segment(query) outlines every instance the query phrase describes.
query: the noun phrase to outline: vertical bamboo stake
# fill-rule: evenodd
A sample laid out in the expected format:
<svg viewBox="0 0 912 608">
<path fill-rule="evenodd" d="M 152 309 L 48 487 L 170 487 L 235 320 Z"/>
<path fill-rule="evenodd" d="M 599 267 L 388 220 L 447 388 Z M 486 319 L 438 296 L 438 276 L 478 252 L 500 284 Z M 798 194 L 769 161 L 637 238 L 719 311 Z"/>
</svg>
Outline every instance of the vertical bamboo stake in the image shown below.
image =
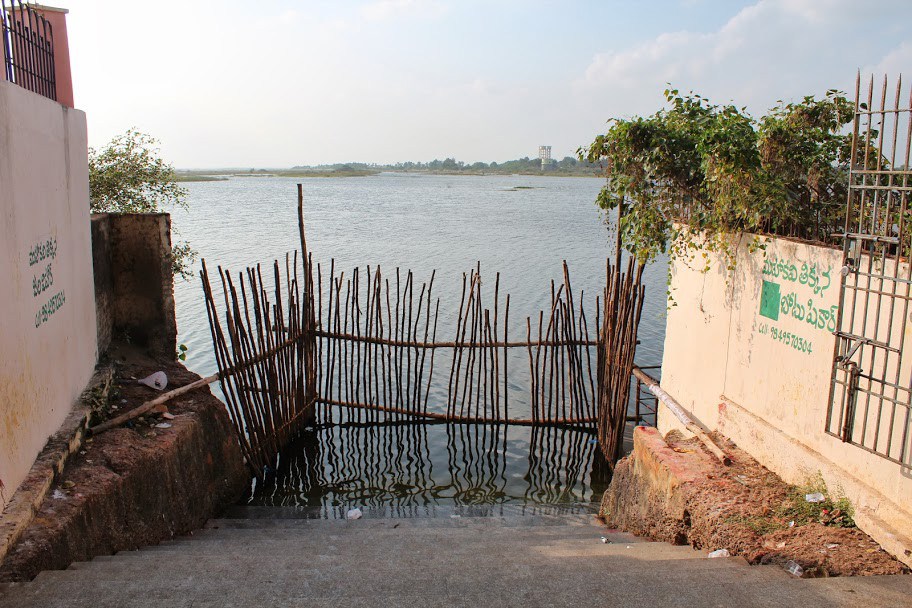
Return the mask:
<svg viewBox="0 0 912 608">
<path fill-rule="evenodd" d="M 504 402 L 503 409 L 505 419 L 509 419 L 508 402 L 509 387 L 508 364 L 508 348 L 506 345 L 509 341 L 508 335 L 509 329 L 509 315 L 510 295 L 509 292 L 506 296 L 505 308 L 504 325 L 503 369 Z"/>
</svg>

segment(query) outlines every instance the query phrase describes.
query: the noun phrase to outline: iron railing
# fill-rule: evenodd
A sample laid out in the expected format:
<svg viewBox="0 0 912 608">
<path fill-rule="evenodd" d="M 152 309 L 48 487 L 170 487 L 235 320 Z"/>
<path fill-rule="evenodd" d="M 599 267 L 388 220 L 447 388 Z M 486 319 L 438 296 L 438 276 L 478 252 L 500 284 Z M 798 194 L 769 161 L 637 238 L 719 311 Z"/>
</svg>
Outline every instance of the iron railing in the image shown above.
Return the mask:
<svg viewBox="0 0 912 608">
<path fill-rule="evenodd" d="M 17 0 L 0 0 L 0 29 L 2 33 L 0 55 L 3 59 L 3 68 L 7 79 L 21 87 L 53 100 L 57 100 L 54 51 L 52 29 L 51 23 L 34 8 Z"/>
<path fill-rule="evenodd" d="M 846 442 L 903 465 L 910 465 L 912 432 L 912 373 L 907 356 L 906 331 L 912 309 L 912 266 L 909 261 L 912 245 L 910 220 L 912 125 L 912 92 L 904 90 L 900 79 L 892 92 L 885 77 L 881 87 L 876 87 L 872 77 L 864 98 L 859 78 L 856 88 L 856 103 L 844 246 L 842 277 L 829 408 L 825 431 Z"/>
<path fill-rule="evenodd" d="M 631 375 L 631 381 L 632 385 L 631 398 L 633 409 L 632 413 L 628 412 L 628 421 L 633 422 L 633 425 L 657 427 L 657 421 L 658 399 L 640 379 L 635 375 Z M 648 372 L 655 377 L 660 377 L 661 365 L 653 365 L 651 366 L 635 366 L 640 369 Z"/>
</svg>

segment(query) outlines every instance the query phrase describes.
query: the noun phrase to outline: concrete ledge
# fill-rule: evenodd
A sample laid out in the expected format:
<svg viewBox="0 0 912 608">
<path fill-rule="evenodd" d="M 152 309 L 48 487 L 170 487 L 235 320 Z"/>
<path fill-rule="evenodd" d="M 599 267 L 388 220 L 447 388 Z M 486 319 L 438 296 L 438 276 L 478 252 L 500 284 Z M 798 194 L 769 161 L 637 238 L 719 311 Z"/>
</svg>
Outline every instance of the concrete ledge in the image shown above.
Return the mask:
<svg viewBox="0 0 912 608">
<path fill-rule="evenodd" d="M 618 463 L 609 489 L 604 495 L 601 512 L 609 525 L 634 534 L 677 544 L 689 543 L 690 516 L 685 495 L 680 489 L 683 484 L 692 483 L 709 474 L 710 467 L 700 461 L 694 462 L 683 454 L 674 451 L 665 441 L 657 429 L 649 427 L 636 427 L 634 431 L 634 447 L 632 453 Z"/>
<path fill-rule="evenodd" d="M 32 521 L 54 483 L 64 471 L 69 458 L 81 449 L 92 410 L 91 404 L 93 399 L 97 397 L 105 398 L 112 382 L 113 370 L 110 366 L 102 366 L 97 370 L 88 386 L 58 431 L 50 437 L 45 447 L 38 456 L 26 478 L 13 495 L 0 516 L 0 564 L 9 551 Z"/>
</svg>

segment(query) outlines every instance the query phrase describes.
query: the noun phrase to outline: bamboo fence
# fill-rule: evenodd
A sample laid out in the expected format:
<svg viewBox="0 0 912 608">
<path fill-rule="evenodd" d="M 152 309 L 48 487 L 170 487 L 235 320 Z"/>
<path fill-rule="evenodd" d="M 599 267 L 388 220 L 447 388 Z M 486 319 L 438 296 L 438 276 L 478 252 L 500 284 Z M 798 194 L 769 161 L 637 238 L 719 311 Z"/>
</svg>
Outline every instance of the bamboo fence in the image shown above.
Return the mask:
<svg viewBox="0 0 912 608">
<path fill-rule="evenodd" d="M 331 259 L 325 283 L 321 265 L 314 265 L 306 244 L 302 186 L 298 186 L 298 215 L 301 251 L 273 263 L 271 282 L 265 279 L 259 264 L 235 276 L 218 267 L 223 306 L 218 306 L 205 260 L 201 275 L 221 386 L 246 459 L 257 477 L 274 466 L 277 454 L 317 415 L 322 423 L 333 423 L 339 409 L 348 410 L 347 421 L 372 423 L 416 419 L 463 424 L 512 424 L 538 426 L 573 426 L 595 429 L 604 455 L 612 462 L 619 453 L 623 436 L 637 329 L 643 302 L 642 267 L 630 260 L 625 273 L 606 260 L 606 287 L 595 303 L 595 336 L 591 336 L 582 294 L 575 301 L 567 263 L 563 263 L 563 281 L 551 284 L 550 309 L 525 319 L 525 340 L 509 339 L 510 295 L 500 293 L 500 273 L 496 274 L 492 294 L 483 292 L 480 265 L 464 274 L 455 332 L 450 341 L 437 341 L 440 300 L 433 293 L 435 274 L 419 285 L 411 271 L 385 274 L 378 268 L 355 269 L 347 278 Z M 510 411 L 509 354 L 512 348 L 524 350 L 528 361 L 530 413 L 518 417 Z M 435 378 L 446 386 L 444 403 L 432 403 L 430 397 Z M 449 350 L 448 365 L 434 367 L 439 349 Z"/>
<path fill-rule="evenodd" d="M 630 386 L 637 341 L 637 333 L 645 295 L 645 287 L 642 283 L 643 265 L 634 266 L 634 258 L 629 258 L 626 272 L 621 272 L 619 265 L 606 264 L 606 286 L 604 290 L 604 307 L 598 353 L 598 402 L 597 433 L 599 444 L 605 456 L 612 465 L 621 455 L 624 429 L 626 423 Z"/>
</svg>

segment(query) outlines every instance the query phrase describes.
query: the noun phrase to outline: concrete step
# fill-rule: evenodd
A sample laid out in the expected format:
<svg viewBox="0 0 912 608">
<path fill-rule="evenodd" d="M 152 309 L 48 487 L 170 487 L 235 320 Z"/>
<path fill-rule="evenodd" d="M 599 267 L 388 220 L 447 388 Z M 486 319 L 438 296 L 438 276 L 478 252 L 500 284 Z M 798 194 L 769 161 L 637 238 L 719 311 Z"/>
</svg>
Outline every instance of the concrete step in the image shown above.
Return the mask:
<svg viewBox="0 0 912 608">
<path fill-rule="evenodd" d="M 643 552 L 662 558 L 704 558 L 706 553 L 693 551 L 688 545 L 678 547 L 664 543 L 628 542 L 628 535 L 612 533 L 594 526 L 582 527 L 501 528 L 478 526 L 451 528 L 362 529 L 353 524 L 344 527 L 301 529 L 242 529 L 220 528 L 146 548 L 138 552 L 123 552 L 119 554 L 134 559 L 162 554 L 204 555 L 213 552 L 216 544 L 218 553 L 234 553 L 267 557 L 285 552 L 305 552 L 315 555 L 340 552 L 355 556 L 382 556 L 390 550 L 419 552 L 428 547 L 458 553 L 481 541 L 488 541 L 488 550 L 500 553 L 546 547 L 587 555 L 597 555 L 630 552 Z M 608 544 L 601 542 L 604 536 Z"/>
<path fill-rule="evenodd" d="M 911 588 L 907 580 L 833 579 L 815 581 L 770 579 L 763 576 L 766 568 L 708 569 L 703 571 L 679 570 L 672 565 L 657 563 L 661 568 L 600 572 L 560 569 L 548 574 L 535 570 L 516 576 L 504 576 L 501 572 L 481 573 L 457 571 L 440 578 L 436 572 L 410 572 L 366 578 L 356 572 L 345 582 L 332 575 L 322 578 L 302 577 L 293 573 L 273 572 L 254 578 L 241 571 L 230 577 L 188 575 L 150 580 L 142 576 L 131 579 L 80 578 L 78 585 L 64 578 L 50 577 L 52 585 L 28 588 L 5 604 L 15 608 L 30 608 L 40 606 L 100 608 L 126 606 L 156 607 L 193 606 L 351 606 L 565 606 L 576 605 L 609 606 L 629 605 L 662 606 L 756 606 L 781 608 L 785 606 L 902 606 Z M 910 577 L 880 577 L 906 579 Z"/>
<path fill-rule="evenodd" d="M 360 505 L 321 507 L 235 505 L 226 510 L 223 518 L 252 520 L 263 519 L 344 519 L 348 510 L 354 507 L 361 509 L 365 518 L 392 519 L 406 519 L 445 518 L 450 515 L 457 514 L 463 517 L 526 517 L 533 516 L 552 517 L 594 514 L 598 513 L 599 503 L 575 502 L 544 505 L 514 505 L 516 504 L 454 506 L 450 505 L 426 505 L 406 507 L 376 507 Z"/>
<path fill-rule="evenodd" d="M 799 580 L 775 566 L 750 566 L 741 558 L 706 559 L 706 552 L 638 539 L 605 530 L 583 512 L 546 515 L 547 523 L 536 524 L 543 516 L 510 514 L 402 519 L 367 517 L 357 521 L 313 519 L 285 514 L 281 517 L 213 520 L 202 532 L 151 547 L 73 564 L 68 570 L 43 572 L 32 582 L 0 589 L 0 606 L 14 608 L 194 607 L 301 606 L 510 606 L 637 605 L 782 607 L 905 606 L 912 591 L 912 576 L 853 579 Z M 613 542 L 601 543 L 601 535 Z"/>
<path fill-rule="evenodd" d="M 597 525 L 603 528 L 592 515 L 574 515 L 556 519 L 552 518 L 544 519 L 536 517 L 495 517 L 481 518 L 459 517 L 404 519 L 373 519 L 363 518 L 356 520 L 273 519 L 265 520 L 228 519 L 209 520 L 204 529 L 225 529 L 229 528 L 262 530 L 271 528 L 286 529 L 310 529 L 317 527 L 329 529 L 355 526 L 361 529 L 463 528 L 467 527 L 512 528 L 589 527 Z"/>
<path fill-rule="evenodd" d="M 420 568 L 442 550 L 448 552 L 448 561 L 470 560 L 478 547 L 471 545 L 448 549 L 444 544 L 429 547 L 403 543 L 384 545 L 380 550 L 367 550 L 330 544 L 311 550 L 279 543 L 272 543 L 245 548 L 241 545 L 214 543 L 206 550 L 192 548 L 164 551 L 144 551 L 122 553 L 115 556 L 74 564 L 70 568 L 85 571 L 125 572 L 131 569 L 151 568 L 180 573 L 183 567 L 221 567 L 254 569 L 287 562 L 302 570 L 322 570 L 336 568 L 336 564 L 349 562 L 371 564 L 373 568 L 387 568 L 386 564 L 395 563 L 397 568 Z M 708 560 L 703 553 L 693 551 L 688 548 L 663 545 L 602 545 L 598 543 L 581 543 L 554 541 L 546 543 L 531 543 L 524 545 L 501 545 L 485 550 L 482 563 L 489 564 L 516 559 L 517 554 L 535 555 L 544 559 L 612 561 L 637 560 L 643 563 L 662 561 L 693 561 L 704 565 L 717 560 Z M 743 562 L 739 557 L 719 561 L 733 564 Z M 390 557 L 390 551 L 396 554 L 394 559 Z"/>
<path fill-rule="evenodd" d="M 451 519 L 479 520 L 503 519 L 510 523 L 541 525 L 570 525 L 576 523 L 588 523 L 597 512 L 599 506 L 591 503 L 573 503 L 566 505 L 551 505 L 536 507 L 513 505 L 500 505 L 492 507 L 467 506 L 463 507 L 435 506 L 404 508 L 392 508 L 358 507 L 362 513 L 361 521 L 395 521 L 405 525 L 431 521 L 443 525 Z M 225 521 L 244 522 L 254 527 L 260 522 L 329 521 L 344 523 L 349 507 L 320 508 L 236 506 L 227 510 L 220 519 Z"/>
<path fill-rule="evenodd" d="M 379 597 L 387 595 L 406 595 L 427 584 L 449 594 L 469 594 L 479 589 L 503 587 L 519 589 L 547 582 L 552 589 L 563 582 L 569 585 L 585 584 L 594 592 L 600 588 L 602 579 L 650 581 L 655 584 L 676 580 L 683 584 L 708 578 L 732 584 L 737 581 L 747 584 L 784 582 L 778 569 L 766 568 L 755 569 L 736 559 L 724 559 L 712 564 L 707 560 L 682 563 L 678 561 L 653 561 L 643 571 L 632 573 L 630 560 L 599 563 L 598 577 L 582 576 L 593 571 L 580 563 L 568 563 L 555 567 L 530 564 L 524 561 L 499 567 L 489 563 L 482 563 L 441 574 L 437 569 L 429 571 L 411 564 L 359 567 L 346 564 L 308 568 L 305 563 L 284 561 L 267 565 L 262 563 L 243 565 L 208 560 L 192 566 L 185 564 L 173 567 L 113 569 L 102 571 L 59 571 L 42 573 L 32 584 L 37 593 L 52 595 L 62 589 L 88 587 L 127 590 L 140 586 L 151 593 L 177 597 L 186 592 L 207 596 L 239 585 L 278 589 L 291 588 L 315 597 L 357 598 L 371 592 Z"/>
</svg>

